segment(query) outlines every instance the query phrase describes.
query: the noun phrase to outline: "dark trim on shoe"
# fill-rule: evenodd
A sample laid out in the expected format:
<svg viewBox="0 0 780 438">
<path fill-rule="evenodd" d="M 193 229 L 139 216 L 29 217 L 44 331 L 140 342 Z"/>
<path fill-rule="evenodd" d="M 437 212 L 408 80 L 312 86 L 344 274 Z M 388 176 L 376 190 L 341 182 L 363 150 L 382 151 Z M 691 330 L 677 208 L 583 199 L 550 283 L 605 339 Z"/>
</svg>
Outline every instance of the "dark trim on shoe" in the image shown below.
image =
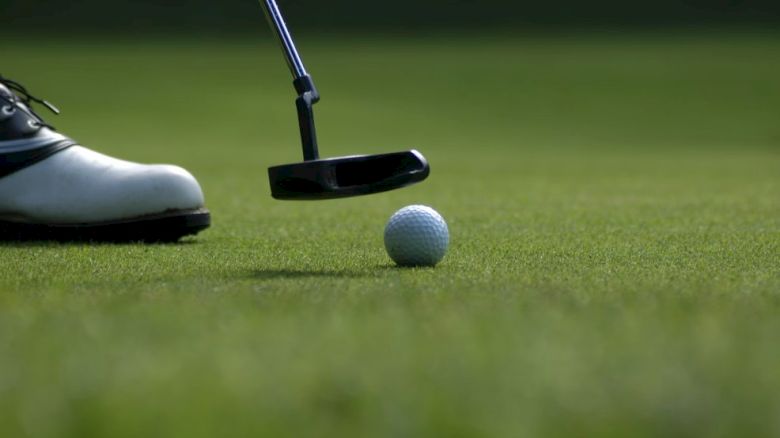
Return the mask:
<svg viewBox="0 0 780 438">
<path fill-rule="evenodd" d="M 210 226 L 210 212 L 204 208 L 190 210 L 181 210 L 123 220 L 86 224 L 44 224 L 7 221 L 0 220 L 0 241 L 48 241 L 71 242 L 112 242 L 116 243 L 129 242 L 175 242 L 185 236 L 196 234 Z"/>
<path fill-rule="evenodd" d="M 67 139 L 62 140 L 58 140 L 51 144 L 32 149 L 13 152 L 3 152 L 0 147 L 0 178 L 32 165 L 45 159 L 52 155 L 76 144 L 73 140 Z"/>
</svg>

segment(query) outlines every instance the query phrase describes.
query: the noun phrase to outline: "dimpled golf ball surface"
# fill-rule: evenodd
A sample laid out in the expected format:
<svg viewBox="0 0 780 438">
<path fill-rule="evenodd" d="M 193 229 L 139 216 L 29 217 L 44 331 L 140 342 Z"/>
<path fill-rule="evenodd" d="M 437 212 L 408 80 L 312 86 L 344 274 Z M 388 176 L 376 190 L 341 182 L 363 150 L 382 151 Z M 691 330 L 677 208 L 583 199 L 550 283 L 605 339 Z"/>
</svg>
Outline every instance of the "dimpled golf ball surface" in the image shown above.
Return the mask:
<svg viewBox="0 0 780 438">
<path fill-rule="evenodd" d="M 387 223 L 384 234 L 385 246 L 388 254 L 394 262 L 401 266 L 434 266 L 444 257 L 449 241 L 449 234 L 447 224 L 440 214 L 430 207 L 419 205 L 412 205 L 403 208 L 394 213 Z"/>
</svg>

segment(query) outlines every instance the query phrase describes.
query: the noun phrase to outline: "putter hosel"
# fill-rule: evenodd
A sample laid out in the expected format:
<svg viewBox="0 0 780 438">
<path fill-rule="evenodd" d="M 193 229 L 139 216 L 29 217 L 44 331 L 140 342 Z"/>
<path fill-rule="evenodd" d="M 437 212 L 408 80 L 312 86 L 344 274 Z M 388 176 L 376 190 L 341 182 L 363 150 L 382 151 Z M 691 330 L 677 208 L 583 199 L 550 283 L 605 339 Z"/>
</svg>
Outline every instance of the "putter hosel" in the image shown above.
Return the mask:
<svg viewBox="0 0 780 438">
<path fill-rule="evenodd" d="M 303 154 L 305 161 L 315 160 L 319 158 L 318 147 L 314 120 L 313 105 L 319 101 L 320 97 L 311 77 L 307 74 L 297 78 L 292 82 L 298 94 L 296 103 Z"/>
</svg>

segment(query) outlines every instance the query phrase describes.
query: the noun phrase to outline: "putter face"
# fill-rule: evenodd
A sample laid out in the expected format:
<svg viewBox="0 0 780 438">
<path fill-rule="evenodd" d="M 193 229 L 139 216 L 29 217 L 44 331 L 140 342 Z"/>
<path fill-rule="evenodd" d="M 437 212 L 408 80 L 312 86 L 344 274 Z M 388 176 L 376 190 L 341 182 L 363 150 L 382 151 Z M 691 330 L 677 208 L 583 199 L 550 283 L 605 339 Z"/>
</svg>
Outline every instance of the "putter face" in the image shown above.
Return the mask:
<svg viewBox="0 0 780 438">
<path fill-rule="evenodd" d="M 271 190 L 273 198 L 283 200 L 322 200 L 363 195 L 387 191 L 413 184 L 424 180 L 429 174 L 430 170 L 426 159 L 416 150 L 375 155 L 363 155 L 314 160 L 271 167 L 268 171 Z"/>
</svg>

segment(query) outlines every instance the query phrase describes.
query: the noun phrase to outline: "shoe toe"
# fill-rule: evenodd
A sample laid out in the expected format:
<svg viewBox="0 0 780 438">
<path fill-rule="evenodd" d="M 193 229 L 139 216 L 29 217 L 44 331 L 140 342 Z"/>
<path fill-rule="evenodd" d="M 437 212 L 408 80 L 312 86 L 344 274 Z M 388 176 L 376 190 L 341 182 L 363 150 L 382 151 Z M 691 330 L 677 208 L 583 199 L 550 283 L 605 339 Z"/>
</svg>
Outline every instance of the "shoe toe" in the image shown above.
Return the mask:
<svg viewBox="0 0 780 438">
<path fill-rule="evenodd" d="M 144 166 L 127 173 L 121 184 L 115 184 L 114 191 L 116 198 L 111 201 L 114 205 L 125 205 L 125 216 L 138 216 L 159 213 L 172 210 L 184 210 L 201 208 L 204 204 L 204 197 L 200 186 L 192 174 L 180 167 L 171 165 L 140 165 Z"/>
</svg>

